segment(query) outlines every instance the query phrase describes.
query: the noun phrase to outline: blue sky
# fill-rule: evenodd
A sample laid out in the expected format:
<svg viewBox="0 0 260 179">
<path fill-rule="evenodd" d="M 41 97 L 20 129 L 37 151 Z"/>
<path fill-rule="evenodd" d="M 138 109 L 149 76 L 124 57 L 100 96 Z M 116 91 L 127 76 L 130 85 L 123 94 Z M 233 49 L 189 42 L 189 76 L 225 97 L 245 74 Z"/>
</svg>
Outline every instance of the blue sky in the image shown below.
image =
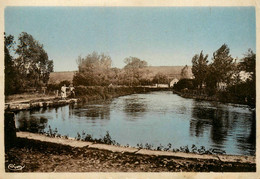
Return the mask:
<svg viewBox="0 0 260 179">
<path fill-rule="evenodd" d="M 101 53 L 101 52 L 111 56 L 114 67 L 124 67 L 124 58 L 131 56 L 137 57 L 148 62 L 148 65 L 155 66 L 162 66 L 191 65 L 191 60 L 194 55 L 202 50 L 211 58 L 213 52 L 217 50 L 222 44 L 226 43 L 230 48 L 231 56 L 241 58 L 246 53 L 248 48 L 256 52 L 256 36 L 255 13 L 254 7 L 7 7 L 5 10 L 5 33 L 14 35 L 16 40 L 21 32 L 26 32 L 30 34 L 43 45 L 49 56 L 54 62 L 54 71 L 66 71 L 77 70 L 77 65 L 76 60 L 78 56 L 84 57 L 88 54 L 94 51 Z"/>
</svg>

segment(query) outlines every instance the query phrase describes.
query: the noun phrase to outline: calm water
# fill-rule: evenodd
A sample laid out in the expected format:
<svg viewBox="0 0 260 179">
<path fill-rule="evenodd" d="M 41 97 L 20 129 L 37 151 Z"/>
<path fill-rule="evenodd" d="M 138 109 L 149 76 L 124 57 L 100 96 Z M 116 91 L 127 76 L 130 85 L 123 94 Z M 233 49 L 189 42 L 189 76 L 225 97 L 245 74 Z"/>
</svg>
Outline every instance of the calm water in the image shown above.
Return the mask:
<svg viewBox="0 0 260 179">
<path fill-rule="evenodd" d="M 30 130 L 35 132 L 41 129 L 47 131 L 49 124 L 53 130 L 56 128 L 61 135 L 67 135 L 71 137 L 76 137 L 78 132 L 84 131 L 89 134 L 93 135 L 94 138 L 101 138 L 108 131 L 114 140 L 123 145 L 135 146 L 139 143 L 148 143 L 156 147 L 161 144 L 165 146 L 170 142 L 174 148 L 188 145 L 190 148 L 193 143 L 197 146 L 205 146 L 206 149 L 215 148 L 225 150 L 227 154 L 250 155 L 255 153 L 255 136 L 256 131 L 255 126 L 255 113 L 249 107 L 242 105 L 238 105 L 224 104 L 215 102 L 199 101 L 183 98 L 170 92 L 152 92 L 147 94 L 135 94 L 121 97 L 111 100 L 113 101 L 91 104 L 71 105 L 55 108 L 50 108 L 31 111 L 21 111 L 16 116 L 16 124 L 17 128 L 24 129 L 29 126 Z"/>
</svg>

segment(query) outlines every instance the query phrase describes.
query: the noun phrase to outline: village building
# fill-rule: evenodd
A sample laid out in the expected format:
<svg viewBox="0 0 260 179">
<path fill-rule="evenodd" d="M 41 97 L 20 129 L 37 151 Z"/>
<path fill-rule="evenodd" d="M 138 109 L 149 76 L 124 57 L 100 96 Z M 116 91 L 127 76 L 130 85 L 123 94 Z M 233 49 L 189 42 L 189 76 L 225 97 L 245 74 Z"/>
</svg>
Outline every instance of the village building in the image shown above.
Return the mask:
<svg viewBox="0 0 260 179">
<path fill-rule="evenodd" d="M 175 83 L 176 85 L 179 80 L 176 78 L 174 78 L 170 83 L 170 87 L 174 87 Z"/>
</svg>

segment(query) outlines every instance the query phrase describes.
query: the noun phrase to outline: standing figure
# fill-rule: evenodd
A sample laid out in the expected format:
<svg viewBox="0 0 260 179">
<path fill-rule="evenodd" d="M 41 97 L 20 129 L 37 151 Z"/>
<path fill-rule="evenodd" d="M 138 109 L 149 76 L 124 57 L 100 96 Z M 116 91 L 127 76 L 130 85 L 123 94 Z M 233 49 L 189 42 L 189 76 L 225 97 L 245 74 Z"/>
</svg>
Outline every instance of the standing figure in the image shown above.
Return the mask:
<svg viewBox="0 0 260 179">
<path fill-rule="evenodd" d="M 73 84 L 70 84 L 69 88 L 70 92 L 70 97 L 75 97 L 75 90 L 74 92 L 75 88 L 74 89 Z"/>
<path fill-rule="evenodd" d="M 65 99 L 66 97 L 66 90 L 67 88 L 65 83 L 61 88 L 61 95 L 62 99 Z"/>
</svg>

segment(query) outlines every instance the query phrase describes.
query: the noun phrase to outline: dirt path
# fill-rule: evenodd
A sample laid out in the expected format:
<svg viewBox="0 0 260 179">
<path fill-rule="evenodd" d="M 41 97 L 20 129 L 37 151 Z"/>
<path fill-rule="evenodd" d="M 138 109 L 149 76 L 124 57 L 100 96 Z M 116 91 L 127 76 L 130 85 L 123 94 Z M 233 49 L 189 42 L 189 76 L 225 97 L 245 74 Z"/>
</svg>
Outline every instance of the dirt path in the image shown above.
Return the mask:
<svg viewBox="0 0 260 179">
<path fill-rule="evenodd" d="M 55 95 L 51 95 L 35 94 L 18 94 L 14 95 L 6 96 L 5 101 L 7 103 L 19 103 L 31 101 L 43 100 L 54 99 L 55 97 Z"/>
<path fill-rule="evenodd" d="M 256 172 L 256 167 L 255 163 L 228 162 L 210 159 L 197 159 L 195 158 L 191 159 L 169 156 L 146 155 L 142 154 L 125 152 L 114 152 L 107 150 L 98 149 L 86 147 L 73 147 L 66 145 L 23 138 L 18 138 L 16 146 L 6 151 L 5 158 L 5 167 L 7 172 L 12 172 L 14 171 L 9 169 L 11 164 L 23 166 L 25 167 L 21 170 L 16 170 L 15 172 L 179 172 L 183 171 L 192 172 L 206 172 L 210 171 L 221 172 Z"/>
</svg>

